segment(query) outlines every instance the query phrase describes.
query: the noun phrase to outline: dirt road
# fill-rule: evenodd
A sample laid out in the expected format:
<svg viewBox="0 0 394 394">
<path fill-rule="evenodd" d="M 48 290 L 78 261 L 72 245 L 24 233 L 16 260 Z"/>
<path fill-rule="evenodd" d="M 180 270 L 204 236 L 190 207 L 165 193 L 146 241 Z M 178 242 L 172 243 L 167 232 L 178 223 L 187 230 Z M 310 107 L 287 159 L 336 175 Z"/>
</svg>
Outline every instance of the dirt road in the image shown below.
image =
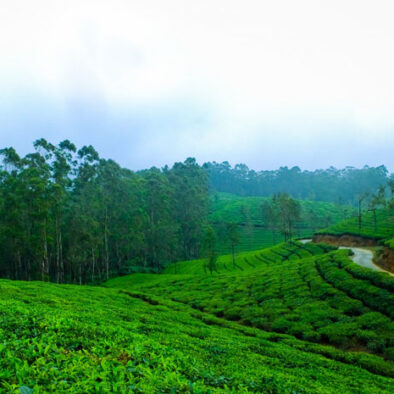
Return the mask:
<svg viewBox="0 0 394 394">
<path fill-rule="evenodd" d="M 339 249 L 348 249 L 353 252 L 353 256 L 350 257 L 354 262 L 364 267 L 369 268 L 376 271 L 385 272 L 392 276 L 394 275 L 389 272 L 382 269 L 378 266 L 373 263 L 373 252 L 370 250 L 365 248 L 355 247 L 340 246 Z M 312 241 L 311 239 L 304 239 L 299 241 L 304 244 Z"/>
</svg>

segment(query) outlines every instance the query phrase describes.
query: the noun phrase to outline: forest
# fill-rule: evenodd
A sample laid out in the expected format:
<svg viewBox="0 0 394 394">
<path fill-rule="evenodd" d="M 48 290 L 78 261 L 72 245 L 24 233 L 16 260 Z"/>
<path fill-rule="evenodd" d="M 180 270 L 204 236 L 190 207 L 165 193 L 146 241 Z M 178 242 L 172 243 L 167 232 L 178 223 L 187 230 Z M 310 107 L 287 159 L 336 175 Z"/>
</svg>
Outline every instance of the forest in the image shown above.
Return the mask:
<svg viewBox="0 0 394 394">
<path fill-rule="evenodd" d="M 277 193 L 289 193 L 293 198 L 332 202 L 342 204 L 356 204 L 359 196 L 369 192 L 377 190 L 380 185 L 384 185 L 390 182 L 391 193 L 394 193 L 394 176 L 390 174 L 385 166 L 373 167 L 365 166 L 360 169 L 352 167 L 347 167 L 343 169 L 337 169 L 333 167 L 311 171 L 306 170 L 302 171 L 299 167 L 281 167 L 277 170 L 271 171 L 254 171 L 244 164 L 238 164 L 233 167 L 226 161 L 222 163 L 210 162 L 204 165 L 209 175 L 211 189 L 220 192 L 226 192 L 244 196 L 270 196 Z"/>
<path fill-rule="evenodd" d="M 136 173 L 120 167 L 115 161 L 102 159 L 91 145 L 78 150 L 68 139 L 55 146 L 41 138 L 34 143 L 35 151 L 21 158 L 13 148 L 2 149 L 1 153 L 3 160 L 0 175 L 0 276 L 26 280 L 51 280 L 59 283 L 68 282 L 74 283 L 99 282 L 117 274 L 131 273 L 135 268 L 159 271 L 167 262 L 198 257 L 203 223 L 206 219 L 208 206 L 207 174 L 192 158 L 164 169 L 153 168 Z"/>
</svg>

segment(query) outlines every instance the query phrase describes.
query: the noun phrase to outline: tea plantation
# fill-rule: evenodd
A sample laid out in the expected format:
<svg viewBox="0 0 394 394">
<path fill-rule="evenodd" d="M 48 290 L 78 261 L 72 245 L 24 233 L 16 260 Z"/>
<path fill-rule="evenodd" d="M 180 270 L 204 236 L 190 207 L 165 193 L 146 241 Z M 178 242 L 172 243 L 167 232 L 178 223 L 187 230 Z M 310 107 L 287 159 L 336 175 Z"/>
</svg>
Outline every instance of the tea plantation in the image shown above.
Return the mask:
<svg viewBox="0 0 394 394">
<path fill-rule="evenodd" d="M 266 197 L 242 197 L 227 193 L 217 193 L 211 198 L 209 219 L 214 226 L 219 235 L 221 231 L 221 223 L 233 222 L 238 224 L 238 229 L 240 238 L 239 242 L 236 246 L 236 250 L 240 252 L 254 250 L 264 247 L 269 247 L 283 240 L 283 236 L 279 230 L 272 231 L 266 227 L 263 221 L 261 209 L 261 203 L 271 201 Z M 355 214 L 356 210 L 351 206 L 339 206 L 333 203 L 319 201 L 299 200 L 301 207 L 301 221 L 297 223 L 296 230 L 297 237 L 308 238 L 317 230 L 339 222 Z M 223 237 L 218 237 L 218 251 L 222 254 L 230 253 L 231 249 L 228 243 Z"/>
<path fill-rule="evenodd" d="M 362 214 L 361 229 L 357 217 L 340 222 L 317 232 L 322 234 L 339 235 L 347 234 L 380 240 L 394 237 L 394 210 L 390 209 L 384 210 L 376 210 L 376 223 L 373 212 L 366 212 Z"/>
<path fill-rule="evenodd" d="M 0 280 L 0 393 L 33 393 L 54 392 L 99 393 L 111 392 L 172 393 L 180 392 L 201 393 L 231 392 L 306 393 L 389 393 L 394 391 L 394 279 L 385 274 L 370 271 L 351 262 L 347 250 L 337 250 L 326 245 L 290 242 L 268 249 L 240 254 L 233 265 L 231 256 L 220 257 L 217 269 L 212 275 L 205 273 L 203 260 L 185 262 L 169 267 L 164 274 L 135 274 L 110 280 L 101 287 L 97 287 Z"/>
<path fill-rule="evenodd" d="M 258 252 L 241 254 L 238 260 L 243 259 L 243 264 L 236 266 L 232 272 L 225 273 L 226 259 L 222 259 L 222 273 L 210 276 L 201 274 L 189 275 L 161 275 L 158 280 L 151 283 L 136 276 L 113 279 L 106 285 L 143 291 L 144 293 L 162 296 L 191 306 L 195 309 L 247 325 L 274 332 L 290 334 L 297 338 L 312 342 L 329 344 L 348 350 L 363 350 L 380 356 L 384 359 L 393 361 L 394 339 L 394 280 L 386 274 L 376 273 L 352 263 L 348 257 L 349 250 L 341 250 L 324 253 L 326 246 L 317 244 L 302 244 L 293 242 Z M 196 274 L 198 265 L 202 266 L 202 261 L 196 261 L 193 268 Z"/>
</svg>

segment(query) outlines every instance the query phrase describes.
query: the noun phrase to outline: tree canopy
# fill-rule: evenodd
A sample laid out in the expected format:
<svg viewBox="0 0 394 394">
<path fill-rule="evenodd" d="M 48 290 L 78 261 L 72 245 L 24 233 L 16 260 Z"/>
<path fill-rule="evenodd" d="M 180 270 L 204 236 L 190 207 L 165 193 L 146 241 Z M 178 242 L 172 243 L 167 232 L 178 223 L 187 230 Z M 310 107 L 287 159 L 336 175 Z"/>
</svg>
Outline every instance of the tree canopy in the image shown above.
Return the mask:
<svg viewBox="0 0 394 394">
<path fill-rule="evenodd" d="M 210 187 L 213 192 L 226 192 L 244 196 L 271 196 L 278 193 L 287 193 L 294 198 L 357 205 L 357 196 L 364 193 L 374 193 L 380 185 L 389 184 L 393 193 L 394 187 L 393 177 L 389 178 L 389 173 L 385 166 L 373 167 L 365 166 L 360 169 L 349 167 L 338 169 L 331 167 L 325 170 L 303 171 L 298 167 L 282 167 L 277 170 L 267 171 L 255 171 L 249 168 L 244 164 L 238 164 L 233 167 L 226 161 L 222 163 L 212 162 L 205 163 L 204 167 L 209 175 Z"/>
<path fill-rule="evenodd" d="M 208 210 L 208 189 L 206 172 L 191 158 L 170 168 L 159 169 L 153 168 L 136 173 L 120 167 L 115 161 L 102 159 L 92 146 L 84 146 L 79 150 L 67 139 L 56 146 L 41 138 L 34 143 L 35 151 L 21 158 L 13 148 L 1 149 L 2 163 L 0 170 L 0 276 L 16 279 L 35 279 L 74 283 L 99 282 L 112 276 L 125 274 L 135 271 L 159 271 L 170 262 L 198 257 Z"/>
</svg>

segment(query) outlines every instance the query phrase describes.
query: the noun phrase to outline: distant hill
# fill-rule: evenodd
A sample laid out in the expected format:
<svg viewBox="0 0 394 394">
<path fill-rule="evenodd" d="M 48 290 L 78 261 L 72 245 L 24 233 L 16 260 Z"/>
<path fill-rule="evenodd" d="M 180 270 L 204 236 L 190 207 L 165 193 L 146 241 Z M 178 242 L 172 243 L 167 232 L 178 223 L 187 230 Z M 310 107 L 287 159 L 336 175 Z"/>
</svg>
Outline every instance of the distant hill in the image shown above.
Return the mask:
<svg viewBox="0 0 394 394">
<path fill-rule="evenodd" d="M 275 170 L 268 170 L 256 171 L 243 164 L 237 164 L 233 167 L 227 162 L 212 162 L 203 164 L 210 178 L 210 187 L 213 192 L 225 192 L 243 196 L 270 196 L 277 193 L 288 193 L 294 198 L 306 200 L 323 201 L 345 204 L 357 204 L 358 196 L 365 193 L 373 194 L 381 185 L 385 186 L 389 181 L 393 182 L 394 175 L 389 173 L 385 166 L 372 167 L 366 166 L 362 168 L 347 167 L 342 169 L 332 167 L 325 169 L 317 169 L 312 171 L 302 170 L 297 166 L 290 168 L 285 166 Z"/>
</svg>

